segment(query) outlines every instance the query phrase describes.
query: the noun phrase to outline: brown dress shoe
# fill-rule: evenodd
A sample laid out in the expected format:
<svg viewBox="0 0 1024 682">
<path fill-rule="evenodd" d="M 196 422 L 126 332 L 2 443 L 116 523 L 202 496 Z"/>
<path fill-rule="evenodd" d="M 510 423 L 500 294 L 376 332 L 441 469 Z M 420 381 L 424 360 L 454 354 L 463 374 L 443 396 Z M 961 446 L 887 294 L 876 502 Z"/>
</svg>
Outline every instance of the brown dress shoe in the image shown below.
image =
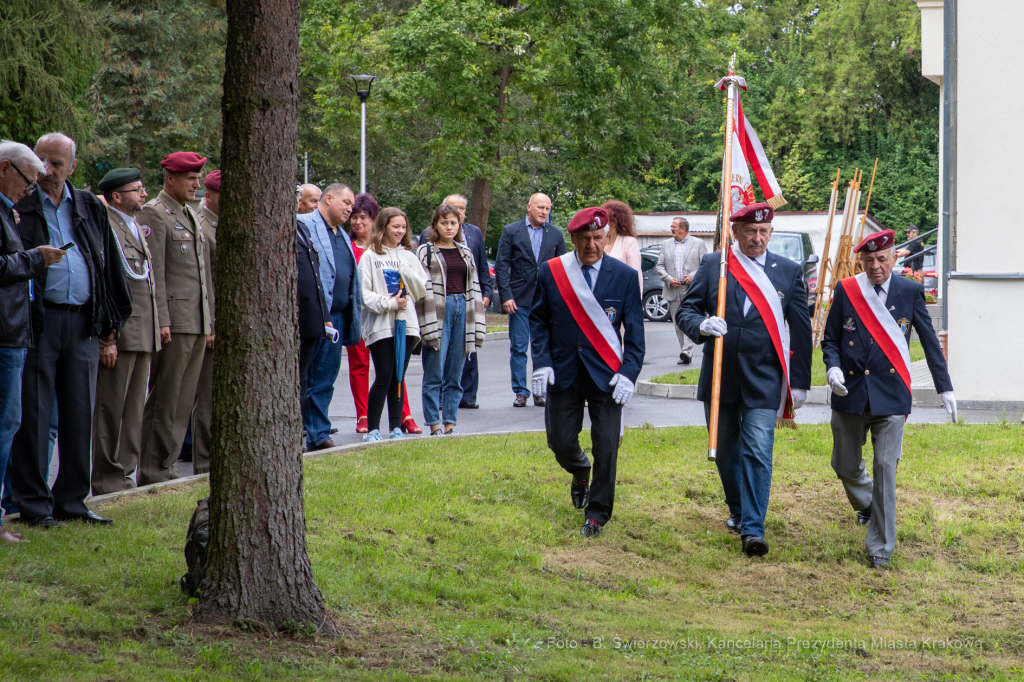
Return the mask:
<svg viewBox="0 0 1024 682">
<path fill-rule="evenodd" d="M 523 395 L 517 395 L 513 403 L 513 407 L 525 407 L 527 403 L 527 396 Z"/>
<path fill-rule="evenodd" d="M 324 450 L 336 447 L 336 445 L 331 438 L 328 438 L 322 442 L 314 447 L 310 448 L 310 451 L 315 451 Z"/>
<path fill-rule="evenodd" d="M 546 396 L 535 396 L 533 398 L 535 406 L 540 406 L 542 407 L 546 405 Z"/>
</svg>

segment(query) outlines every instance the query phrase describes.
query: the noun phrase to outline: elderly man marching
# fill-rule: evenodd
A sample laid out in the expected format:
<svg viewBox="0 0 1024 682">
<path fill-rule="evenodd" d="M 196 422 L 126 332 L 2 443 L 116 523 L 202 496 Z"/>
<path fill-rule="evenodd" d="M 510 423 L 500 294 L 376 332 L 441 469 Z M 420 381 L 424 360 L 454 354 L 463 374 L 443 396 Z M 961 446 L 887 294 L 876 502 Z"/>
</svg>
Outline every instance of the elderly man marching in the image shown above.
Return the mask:
<svg viewBox="0 0 1024 682">
<path fill-rule="evenodd" d="M 545 418 L 548 444 L 562 468 L 572 475 L 570 493 L 574 508 L 585 509 L 584 537 L 596 537 L 612 515 L 622 407 L 630 399 L 644 359 L 645 349 L 642 306 L 636 270 L 610 257 L 603 257 L 609 215 L 601 208 L 587 208 L 575 215 L 567 228 L 576 251 L 546 261 L 541 265 L 529 319 L 534 353 L 533 394 L 546 395 Z M 593 467 L 579 445 L 585 405 L 590 408 Z"/>
<path fill-rule="evenodd" d="M 948 371 L 925 304 L 924 288 L 920 283 L 891 274 L 896 259 L 894 231 L 884 230 L 863 240 L 853 251 L 859 253 L 864 272 L 836 284 L 821 344 L 832 396 L 833 468 L 844 486 L 850 503 L 858 513 L 858 524 L 867 525 L 866 547 L 871 568 L 887 569 L 895 546 L 895 471 L 901 454 L 904 425 L 912 405 L 910 366 L 908 341 L 913 327 L 920 339 L 935 386 L 955 423 L 957 410 Z M 862 450 L 869 430 L 872 434 L 874 478 L 866 473 Z"/>
<path fill-rule="evenodd" d="M 725 319 L 716 317 L 721 253 L 713 253 L 705 256 L 676 315 L 676 324 L 692 339 L 699 343 L 724 335 L 719 422 L 719 441 L 716 461 L 730 515 L 725 524 L 728 529 L 741 535 L 743 552 L 748 556 L 762 556 L 768 553 L 764 525 L 770 494 L 775 424 L 777 417 L 790 417 L 803 403 L 810 386 L 812 339 L 806 290 L 800 265 L 767 251 L 772 229 L 773 208 L 766 203 L 749 205 L 731 216 L 734 243 L 728 257 L 728 277 Z M 705 414 L 710 414 L 714 352 L 705 352 L 696 397 L 705 402 Z"/>
</svg>

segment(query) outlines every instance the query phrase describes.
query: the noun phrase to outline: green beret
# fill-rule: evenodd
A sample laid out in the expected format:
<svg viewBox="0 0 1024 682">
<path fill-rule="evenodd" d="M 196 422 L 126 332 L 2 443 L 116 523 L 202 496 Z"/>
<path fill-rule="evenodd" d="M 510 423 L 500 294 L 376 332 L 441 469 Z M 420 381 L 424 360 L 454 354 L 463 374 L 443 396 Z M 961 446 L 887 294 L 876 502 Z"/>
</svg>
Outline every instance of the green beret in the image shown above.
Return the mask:
<svg viewBox="0 0 1024 682">
<path fill-rule="evenodd" d="M 139 170 L 135 168 L 118 168 L 110 171 L 103 177 L 98 186 L 100 191 L 104 193 L 114 191 L 130 183 L 137 181 L 141 179 L 141 174 Z"/>
</svg>

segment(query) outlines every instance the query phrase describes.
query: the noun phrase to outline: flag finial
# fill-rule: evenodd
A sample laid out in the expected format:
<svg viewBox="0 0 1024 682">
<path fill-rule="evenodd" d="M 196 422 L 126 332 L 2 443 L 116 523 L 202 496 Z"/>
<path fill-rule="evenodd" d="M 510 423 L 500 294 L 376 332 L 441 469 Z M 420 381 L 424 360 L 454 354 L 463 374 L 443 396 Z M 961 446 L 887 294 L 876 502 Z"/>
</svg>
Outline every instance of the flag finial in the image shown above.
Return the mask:
<svg viewBox="0 0 1024 682">
<path fill-rule="evenodd" d="M 736 61 L 736 53 L 734 52 L 730 60 L 729 65 L 729 70 L 730 76 L 734 74 L 735 65 Z"/>
</svg>

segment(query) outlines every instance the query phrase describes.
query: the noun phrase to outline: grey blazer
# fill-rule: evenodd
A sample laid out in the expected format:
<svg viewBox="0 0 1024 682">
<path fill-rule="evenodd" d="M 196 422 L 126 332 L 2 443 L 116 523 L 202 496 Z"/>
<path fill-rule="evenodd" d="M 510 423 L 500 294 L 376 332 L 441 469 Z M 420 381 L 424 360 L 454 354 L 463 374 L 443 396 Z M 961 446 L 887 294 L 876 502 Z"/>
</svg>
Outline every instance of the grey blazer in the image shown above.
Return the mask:
<svg viewBox="0 0 1024 682">
<path fill-rule="evenodd" d="M 673 302 L 682 299 L 690 287 L 686 284 L 678 287 L 673 287 L 669 284 L 672 279 L 681 279 L 686 275 L 693 276 L 699 267 L 703 256 L 707 254 L 707 249 L 702 238 L 690 235 L 683 246 L 686 250 L 683 260 L 683 272 L 677 274 L 675 264 L 675 251 L 678 246 L 674 237 L 663 241 L 655 269 L 657 274 L 664 284 L 662 295 L 666 301 Z"/>
</svg>

